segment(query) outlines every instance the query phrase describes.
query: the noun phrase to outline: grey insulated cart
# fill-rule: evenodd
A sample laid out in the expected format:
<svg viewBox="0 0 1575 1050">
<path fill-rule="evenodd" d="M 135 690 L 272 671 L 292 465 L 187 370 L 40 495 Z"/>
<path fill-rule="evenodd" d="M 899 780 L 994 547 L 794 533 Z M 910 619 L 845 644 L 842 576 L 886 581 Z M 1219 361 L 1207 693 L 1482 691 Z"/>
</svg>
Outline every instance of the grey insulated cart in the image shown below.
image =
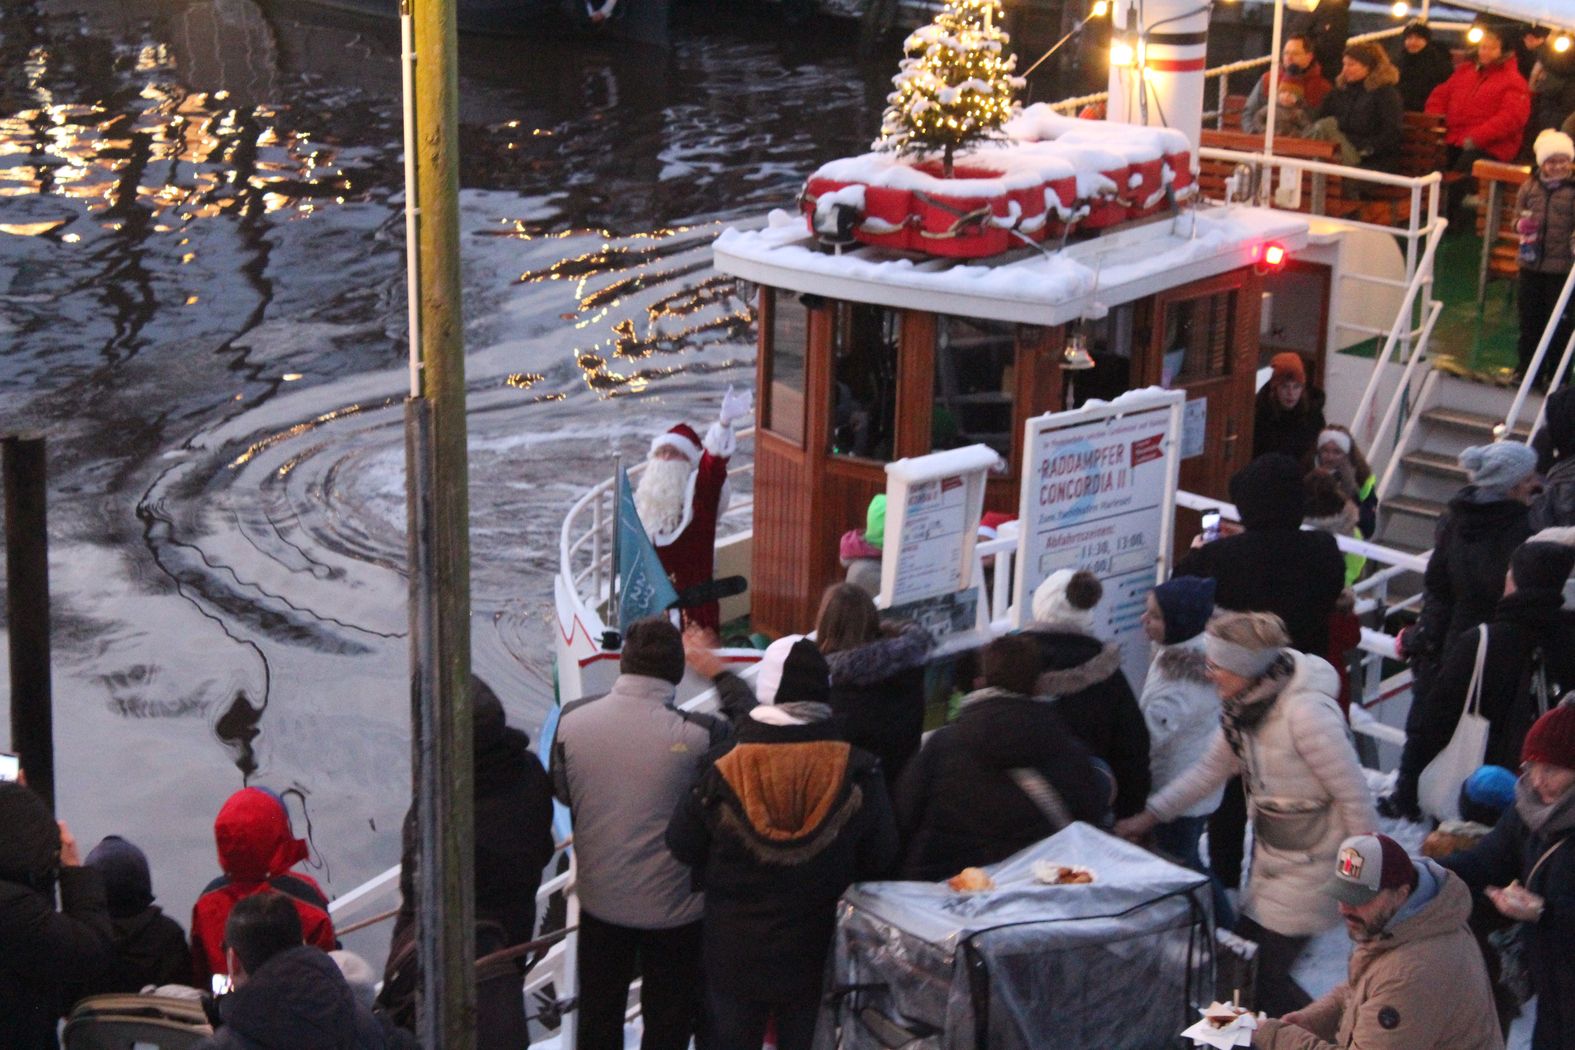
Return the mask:
<svg viewBox="0 0 1575 1050">
<path fill-rule="evenodd" d="M 943 883 L 881 882 L 857 885 L 840 901 L 827 1008 L 822 1013 L 816 1050 L 1041 1050 L 1045 1048 L 1127 1050 L 1178 1046 L 1177 1035 L 1194 1021 L 1213 993 L 1213 936 L 1210 894 L 1206 878 L 1084 824 L 1075 824 L 987 870 L 998 888 L 978 893 L 955 893 Z M 1047 886 L 1033 880 L 1032 865 L 1038 861 L 1092 869 L 1096 880 L 1089 885 Z"/>
</svg>

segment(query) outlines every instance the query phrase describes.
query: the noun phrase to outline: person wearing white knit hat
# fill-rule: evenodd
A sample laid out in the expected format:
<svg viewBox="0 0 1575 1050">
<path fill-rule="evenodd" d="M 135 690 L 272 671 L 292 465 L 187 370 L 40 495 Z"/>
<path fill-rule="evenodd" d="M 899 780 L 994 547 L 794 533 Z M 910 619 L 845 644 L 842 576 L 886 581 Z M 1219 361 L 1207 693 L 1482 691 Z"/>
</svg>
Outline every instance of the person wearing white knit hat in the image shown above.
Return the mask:
<svg viewBox="0 0 1575 1050">
<path fill-rule="evenodd" d="M 1550 128 L 1538 134 L 1533 146 L 1537 167 L 1536 174 L 1521 185 L 1516 198 L 1516 228 L 1519 238 L 1519 282 L 1518 295 L 1520 328 L 1517 348 L 1521 375 L 1527 372 L 1575 258 L 1575 179 L 1571 178 L 1575 143 L 1568 134 Z M 1547 385 L 1570 335 L 1572 316 L 1568 310 L 1562 315 L 1538 372 L 1537 383 Z"/>
</svg>

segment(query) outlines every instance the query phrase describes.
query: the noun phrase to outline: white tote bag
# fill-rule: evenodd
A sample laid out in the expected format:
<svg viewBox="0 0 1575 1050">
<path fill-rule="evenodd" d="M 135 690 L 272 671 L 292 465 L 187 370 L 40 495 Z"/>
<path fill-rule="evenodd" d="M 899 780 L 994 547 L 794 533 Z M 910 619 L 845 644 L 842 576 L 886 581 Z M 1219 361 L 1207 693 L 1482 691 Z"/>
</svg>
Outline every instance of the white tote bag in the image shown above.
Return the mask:
<svg viewBox="0 0 1575 1050">
<path fill-rule="evenodd" d="M 1419 807 L 1423 813 L 1441 821 L 1460 820 L 1458 798 L 1461 785 L 1484 763 L 1491 723 L 1479 711 L 1485 659 L 1488 645 L 1488 628 L 1485 624 L 1480 627 L 1474 668 L 1463 710 L 1449 743 L 1427 766 L 1420 775 L 1418 786 Z"/>
</svg>

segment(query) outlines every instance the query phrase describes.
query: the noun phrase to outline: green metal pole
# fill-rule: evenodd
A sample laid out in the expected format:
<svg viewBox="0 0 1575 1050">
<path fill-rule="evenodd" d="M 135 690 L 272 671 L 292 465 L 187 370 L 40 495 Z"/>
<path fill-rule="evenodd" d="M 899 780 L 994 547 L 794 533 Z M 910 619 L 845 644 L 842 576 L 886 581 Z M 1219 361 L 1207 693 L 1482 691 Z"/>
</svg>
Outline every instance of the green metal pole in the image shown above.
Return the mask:
<svg viewBox="0 0 1575 1050">
<path fill-rule="evenodd" d="M 424 538 L 412 534 L 412 565 L 431 577 L 425 585 L 412 579 L 413 613 L 412 652 L 431 661 L 412 681 L 417 694 L 416 746 L 418 817 L 423 834 L 422 908 L 424 997 L 420 1031 L 428 1050 L 471 1050 L 475 1044 L 472 710 L 470 700 L 470 614 L 468 468 L 459 242 L 456 0 L 410 0 L 414 63 L 414 140 L 405 146 L 415 151 L 419 296 L 419 388 L 428 425 L 412 428 L 425 452 L 427 491 L 410 493 L 430 511 Z M 423 627 L 430 637 L 415 637 Z"/>
</svg>

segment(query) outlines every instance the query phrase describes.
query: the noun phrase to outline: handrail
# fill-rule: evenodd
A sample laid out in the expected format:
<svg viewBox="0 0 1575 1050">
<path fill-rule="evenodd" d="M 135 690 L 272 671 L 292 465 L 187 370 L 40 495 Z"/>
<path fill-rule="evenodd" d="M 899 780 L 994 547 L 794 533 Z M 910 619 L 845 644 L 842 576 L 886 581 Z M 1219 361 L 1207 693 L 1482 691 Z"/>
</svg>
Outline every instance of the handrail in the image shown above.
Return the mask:
<svg viewBox="0 0 1575 1050">
<path fill-rule="evenodd" d="M 1272 54 L 1240 60 L 1204 70 L 1203 75 L 1206 80 L 1213 78 L 1225 78 L 1234 73 L 1246 71 L 1269 65 L 1273 58 Z M 1080 109 L 1087 105 L 1108 101 L 1109 92 L 1105 91 L 1059 100 L 1047 105 L 1054 111 L 1063 113 Z M 1401 25 L 1349 37 L 1346 43 L 1368 42 L 1391 38 L 1403 34 L 1405 26 Z M 1429 23 L 1433 28 L 1465 28 L 1469 23 Z"/>
<path fill-rule="evenodd" d="M 1428 345 L 1433 330 L 1442 311 L 1442 302 L 1433 299 L 1426 308 L 1426 315 L 1418 338 L 1411 348 L 1411 352 L 1382 419 L 1374 434 L 1382 435 L 1390 433 L 1390 428 L 1396 423 L 1396 417 L 1419 364 L 1426 359 Z M 1396 462 L 1403 451 L 1398 436 L 1386 457 L 1386 473 L 1380 483 L 1380 490 L 1388 479 L 1387 466 Z M 1369 379 L 1369 387 L 1376 390 L 1377 370 Z M 1371 452 L 1374 442 L 1369 441 L 1368 446 Z"/>
<path fill-rule="evenodd" d="M 1541 366 L 1553 336 L 1575 290 L 1575 268 L 1567 276 L 1553 310 L 1543 331 L 1532 359 L 1528 365 L 1515 398 L 1502 424 L 1495 431 L 1495 438 L 1502 440 L 1511 434 L 1532 388 L 1540 372 Z M 1569 364 L 1572 347 L 1575 347 L 1575 332 L 1561 356 L 1559 370 L 1547 394 L 1552 395 Z M 1528 433 L 1527 443 L 1532 439 Z"/>
<path fill-rule="evenodd" d="M 1391 327 L 1382 350 L 1374 362 L 1373 371 L 1349 426 L 1353 433 L 1364 433 L 1363 424 L 1368 423 L 1382 371 L 1395 349 L 1403 325 L 1411 315 L 1420 287 L 1431 278 L 1433 260 L 1444 231 L 1448 226 L 1448 219 L 1439 218 L 1434 221 L 1423 256 L 1418 265 Z M 1417 347 L 1413 353 L 1413 359 L 1422 348 Z"/>
<path fill-rule="evenodd" d="M 615 478 L 607 478 L 595 484 L 574 503 L 566 514 L 560 529 L 559 552 L 559 576 L 569 585 L 576 599 L 584 600 L 582 585 L 588 577 L 595 581 L 591 592 L 599 596 L 602 590 L 601 571 L 611 566 L 611 543 L 601 543 L 587 566 L 576 569 L 574 558 L 604 530 L 611 531 L 613 514 L 603 514 L 586 530 L 580 523 L 582 518 L 601 501 L 615 495 Z M 755 464 L 752 458 L 747 462 L 731 467 L 728 472 L 729 479 L 753 474 Z M 753 497 L 733 504 L 728 508 L 729 512 L 752 510 Z M 755 435 L 755 426 L 737 430 L 734 437 L 740 442 Z M 646 463 L 642 462 L 628 468 L 631 482 L 643 472 Z"/>
</svg>

